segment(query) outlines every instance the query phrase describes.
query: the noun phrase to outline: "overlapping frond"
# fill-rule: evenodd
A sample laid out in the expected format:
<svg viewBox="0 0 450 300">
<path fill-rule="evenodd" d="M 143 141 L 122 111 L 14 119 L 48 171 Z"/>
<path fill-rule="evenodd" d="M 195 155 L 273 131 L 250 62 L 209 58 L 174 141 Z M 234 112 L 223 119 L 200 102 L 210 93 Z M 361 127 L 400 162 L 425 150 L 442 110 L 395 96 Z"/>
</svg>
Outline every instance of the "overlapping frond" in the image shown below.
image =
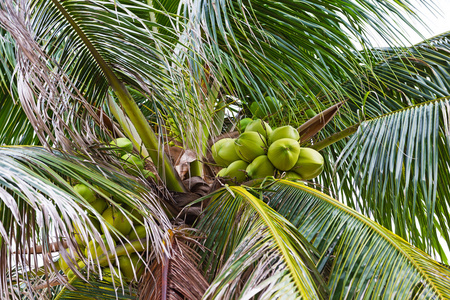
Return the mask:
<svg viewBox="0 0 450 300">
<path fill-rule="evenodd" d="M 194 2 L 187 16 L 192 26 L 192 33 L 188 34 L 193 43 L 203 42 L 196 48 L 202 49 L 216 63 L 230 92 L 242 96 L 242 100 L 248 101 L 244 96 L 250 95 L 249 101 L 258 101 L 266 105 L 264 95 L 275 95 L 294 106 L 296 101 L 312 101 L 321 108 L 320 101 L 315 98 L 319 95 L 334 100 L 341 99 L 348 93 L 340 85 L 345 81 L 349 81 L 358 86 L 364 83 L 355 74 L 366 74 L 360 63 L 369 63 L 371 58 L 366 57 L 366 52 L 357 52 L 351 37 L 368 42 L 365 37 L 365 26 L 371 26 L 384 37 L 393 37 L 396 33 L 389 14 L 397 15 L 407 23 L 403 14 L 411 16 L 411 12 L 394 1 L 377 2 L 364 0 L 351 2 L 297 1 L 285 1 L 277 2 L 260 0 L 256 1 L 233 1 L 223 0 L 215 2 L 200 0 Z M 197 39 L 199 27 L 204 31 L 205 41 Z"/>
<path fill-rule="evenodd" d="M 282 180 L 272 183 L 263 194 L 269 205 L 295 225 L 303 236 L 315 246 L 321 255 L 318 265 L 319 270 L 324 270 L 324 264 L 328 261 L 332 262 L 329 278 L 330 299 L 448 299 L 450 295 L 450 268 L 435 261 L 429 256 L 378 224 L 328 196 L 303 184 Z"/>
<path fill-rule="evenodd" d="M 197 227 L 206 234 L 204 245 L 207 252 L 202 263 L 206 272 L 214 279 L 204 297 L 208 299 L 236 299 L 240 297 L 241 293 L 250 294 L 263 291 L 267 297 L 282 293 L 287 293 L 295 297 L 303 299 L 319 299 L 326 298 L 327 293 L 322 279 L 314 267 L 317 258 L 315 249 L 305 240 L 289 222 L 243 187 L 228 187 L 211 199 L 204 216 Z M 273 269 L 267 270 L 267 266 L 273 266 Z"/>
<path fill-rule="evenodd" d="M 349 103 L 353 110 L 362 109 L 366 118 L 372 118 L 413 105 L 444 97 L 450 95 L 450 67 L 448 63 L 450 56 L 450 32 L 446 32 L 408 48 L 389 48 L 373 49 L 371 54 L 373 58 L 372 64 L 367 66 L 370 70 L 369 75 L 362 81 L 362 86 L 357 88 L 349 83 L 345 87 L 349 94 L 351 99 Z"/>
<path fill-rule="evenodd" d="M 148 243 L 152 245 L 151 252 L 155 258 L 161 258 L 165 250 L 165 232 L 172 227 L 167 213 L 155 196 L 149 192 L 145 185 L 123 175 L 117 169 L 90 163 L 83 157 L 63 156 L 59 153 L 52 154 L 42 148 L 30 147 L 0 147 L 0 246 L 2 251 L 0 263 L 1 277 L 0 294 L 2 299 L 7 299 L 13 291 L 13 286 L 27 286 L 29 291 L 33 291 L 32 285 L 33 277 L 38 275 L 37 270 L 40 264 L 50 273 L 57 272 L 56 266 L 51 259 L 52 243 L 58 245 L 59 252 L 76 274 L 80 274 L 74 264 L 77 256 L 83 258 L 75 241 L 73 234 L 76 228 L 77 238 L 86 244 L 95 239 L 105 254 L 110 249 L 110 255 L 104 259 L 110 264 L 115 254 L 114 246 L 112 242 L 113 237 L 121 239 L 118 245 L 128 245 L 129 241 L 113 227 L 83 198 L 70 186 L 77 182 L 87 184 L 112 205 L 123 212 L 128 219 L 136 219 L 120 205 L 127 205 L 139 210 L 144 215 L 144 222 L 147 227 Z M 91 271 L 99 271 L 99 259 L 95 257 L 95 249 L 89 249 L 92 256 L 82 259 Z M 63 250 L 63 241 L 71 249 L 70 253 Z M 66 282 L 62 276 L 57 274 L 58 281 L 62 284 Z M 106 242 L 102 241 L 100 227 L 106 237 Z M 108 198 L 106 192 L 114 195 L 114 199 Z M 38 245 L 42 254 L 35 253 Z M 21 276 L 25 270 L 28 277 Z M 124 248 L 121 252 L 133 251 Z M 138 247 L 146 247 L 149 245 L 142 245 Z"/>
<path fill-rule="evenodd" d="M 335 192 L 351 205 L 378 222 L 427 252 L 437 252 L 442 258 L 446 259 L 445 251 L 449 250 L 450 240 L 449 232 L 450 226 L 449 201 L 450 197 L 447 187 L 450 182 L 448 141 L 449 105 L 448 98 L 413 107 L 386 116 L 362 123 L 357 132 L 342 150 L 336 165 Z M 441 235 L 446 243 L 442 244 Z"/>
<path fill-rule="evenodd" d="M 20 144 L 27 145 L 31 145 L 39 143 L 39 142 L 32 126 L 21 107 L 20 102 L 17 98 L 17 91 L 15 83 L 13 79 L 13 74 L 15 66 L 15 47 L 14 42 L 10 35 L 0 28 L 0 144 L 9 145 L 16 145 Z"/>
</svg>

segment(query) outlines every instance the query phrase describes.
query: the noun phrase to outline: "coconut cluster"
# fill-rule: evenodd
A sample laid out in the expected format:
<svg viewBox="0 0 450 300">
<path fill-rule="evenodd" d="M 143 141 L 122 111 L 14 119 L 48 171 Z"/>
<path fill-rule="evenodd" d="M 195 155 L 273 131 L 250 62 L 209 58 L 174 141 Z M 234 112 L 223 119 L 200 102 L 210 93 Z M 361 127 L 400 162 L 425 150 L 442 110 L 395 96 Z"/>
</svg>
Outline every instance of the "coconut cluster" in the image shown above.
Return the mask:
<svg viewBox="0 0 450 300">
<path fill-rule="evenodd" d="M 74 191 L 87 201 L 91 207 L 97 211 L 111 227 L 109 229 L 101 227 L 97 218 L 88 210 L 90 222 L 99 232 L 103 232 L 102 238 L 108 252 L 111 243 L 107 244 L 105 230 L 114 231 L 109 233 L 113 239 L 112 244 L 114 248 L 119 240 L 118 232 L 130 241 L 145 238 L 146 236 L 146 228 L 142 225 L 144 220 L 142 215 L 136 210 L 117 199 L 111 193 L 100 187 L 86 183 L 78 183 L 73 186 Z M 125 171 L 133 175 L 142 175 L 147 178 L 151 177 L 156 180 L 155 174 L 144 169 L 144 161 L 136 155 L 131 153 L 133 149 L 132 142 L 126 138 L 114 139 L 110 144 L 110 149 L 120 160 Z M 121 276 L 127 280 L 133 279 L 133 267 L 137 272 L 138 277 L 143 270 L 138 254 L 134 253 L 129 255 L 119 256 L 117 264 L 120 268 L 115 267 L 113 271 L 115 277 Z M 77 242 L 78 246 L 83 250 L 86 257 L 90 256 L 94 259 L 104 254 L 103 250 L 96 240 L 91 240 L 87 245 L 81 237 L 81 231 L 75 223 L 73 223 L 73 236 Z M 59 261 L 60 269 L 71 279 L 76 275 L 70 268 L 62 255 Z M 68 257 L 76 257 L 77 261 L 71 263 L 77 266 L 80 270 L 84 268 L 86 263 L 76 254 Z M 100 264 L 104 269 L 102 273 L 106 277 L 107 273 L 112 271 L 108 266 L 108 262 L 106 261 Z M 119 204 L 111 205 L 111 201 Z M 127 210 L 131 215 L 127 214 Z"/>
<path fill-rule="evenodd" d="M 119 203 L 119 205 L 110 205 L 110 201 L 120 202 L 120 199 L 113 199 L 113 195 L 100 187 L 82 183 L 78 183 L 73 187 L 75 191 L 89 203 L 104 219 L 110 226 L 115 228 L 109 233 L 113 239 L 112 244 L 114 248 L 119 240 L 119 235 L 115 234 L 118 232 L 124 236 L 130 241 L 145 238 L 146 232 L 144 225 L 138 225 L 143 223 L 143 216 L 136 210 L 123 203 Z M 137 272 L 138 277 L 143 270 L 138 254 L 134 253 L 132 254 L 119 256 L 118 260 L 120 268 L 115 268 L 114 273 L 119 275 L 126 280 L 130 281 L 134 278 L 133 271 L 133 267 Z M 94 259 L 104 254 L 104 251 L 96 240 L 91 240 L 87 245 L 84 239 L 81 238 L 81 231 L 75 223 L 73 223 L 73 235 L 79 247 L 85 254 L 86 258 L 91 257 Z M 109 245 L 106 240 L 105 230 L 112 230 L 101 227 L 98 219 L 88 212 L 90 221 L 99 232 L 103 232 L 102 238 L 107 251 L 109 251 Z M 70 281 L 76 275 L 69 267 L 62 255 L 59 260 L 60 269 L 66 274 Z M 79 270 L 83 269 L 85 265 L 84 261 L 76 254 L 68 257 L 75 256 L 77 260 L 71 263 L 78 267 Z M 104 269 L 103 275 L 111 271 L 108 266 L 108 262 L 104 261 L 101 265 Z M 125 212 L 127 211 L 133 216 L 131 217 Z"/>
<path fill-rule="evenodd" d="M 283 177 L 292 180 L 307 180 L 315 178 L 322 172 L 324 160 L 321 154 L 314 149 L 301 147 L 299 143 L 299 134 L 297 130 L 290 125 L 279 127 L 273 130 L 268 124 L 262 120 L 258 119 L 251 121 L 243 119 L 239 126 L 242 132 L 239 137 L 235 139 L 227 138 L 219 140 L 211 148 L 213 158 L 217 164 L 223 168 L 218 172 L 217 176 L 222 177 L 238 184 L 248 180 L 262 178 L 269 176 Z"/>
<path fill-rule="evenodd" d="M 107 251 L 110 251 L 109 247 L 112 243 L 107 243 L 105 232 L 106 230 L 115 232 L 110 232 L 110 236 L 113 238 L 112 245 L 114 248 L 119 240 L 118 232 L 130 241 L 145 238 L 146 236 L 146 229 L 143 225 L 143 216 L 136 210 L 121 202 L 120 199 L 114 199 L 113 195 L 100 187 L 83 183 L 79 183 L 72 187 L 77 193 L 89 203 L 104 219 L 113 229 L 101 227 L 98 219 L 88 211 L 90 222 L 99 232 L 103 232 L 102 239 Z M 131 282 L 133 278 L 133 267 L 137 272 L 138 276 L 143 269 L 137 253 L 127 255 L 119 256 L 117 265 L 121 268 L 115 268 L 115 273 L 120 272 L 120 276 Z M 94 238 L 88 244 L 81 237 L 81 231 L 75 223 L 73 223 L 73 235 L 78 245 L 87 258 L 90 257 L 94 259 L 106 253 Z M 70 280 L 76 275 L 69 267 L 63 256 L 60 256 L 59 263 L 60 268 L 67 276 Z M 79 271 L 85 267 L 84 261 L 76 253 L 68 257 L 74 257 L 78 260 L 70 262 L 78 267 Z M 100 264 L 104 269 L 103 275 L 106 272 L 111 272 L 107 260 Z M 112 200 L 119 204 L 111 205 Z M 115 262 L 114 257 L 111 261 Z M 126 211 L 132 215 L 129 216 Z"/>
</svg>

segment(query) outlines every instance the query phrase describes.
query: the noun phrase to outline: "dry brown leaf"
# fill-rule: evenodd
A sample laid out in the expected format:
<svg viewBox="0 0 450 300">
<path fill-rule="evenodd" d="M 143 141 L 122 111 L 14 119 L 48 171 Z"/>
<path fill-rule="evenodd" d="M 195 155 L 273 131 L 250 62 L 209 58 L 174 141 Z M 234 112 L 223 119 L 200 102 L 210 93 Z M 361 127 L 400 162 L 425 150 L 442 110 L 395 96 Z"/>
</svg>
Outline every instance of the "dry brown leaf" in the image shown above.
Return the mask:
<svg viewBox="0 0 450 300">
<path fill-rule="evenodd" d="M 300 137 L 300 143 L 308 140 L 311 138 L 330 122 L 339 109 L 345 102 L 340 102 L 318 114 L 300 126 L 298 130 Z"/>
</svg>

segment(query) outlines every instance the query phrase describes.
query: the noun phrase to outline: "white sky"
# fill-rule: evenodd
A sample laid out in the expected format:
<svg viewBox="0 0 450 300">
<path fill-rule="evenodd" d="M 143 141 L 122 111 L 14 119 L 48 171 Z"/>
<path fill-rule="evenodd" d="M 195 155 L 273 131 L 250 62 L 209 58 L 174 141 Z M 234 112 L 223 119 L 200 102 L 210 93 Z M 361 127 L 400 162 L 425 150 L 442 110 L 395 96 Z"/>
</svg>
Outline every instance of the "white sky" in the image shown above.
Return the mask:
<svg viewBox="0 0 450 300">
<path fill-rule="evenodd" d="M 413 23 L 416 27 L 425 37 L 425 38 L 429 38 L 447 31 L 450 31 L 450 0 L 409 0 L 413 5 L 417 7 L 422 21 L 426 24 L 425 26 L 415 21 Z M 405 29 L 405 35 L 410 43 L 406 44 L 414 44 L 422 41 L 424 39 L 410 29 Z M 376 46 L 387 46 L 385 42 L 375 38 L 376 42 Z M 431 6 L 431 3 L 434 3 L 434 9 L 430 10 L 429 6 Z M 421 2 L 426 2 L 428 6 L 426 6 Z"/>
</svg>

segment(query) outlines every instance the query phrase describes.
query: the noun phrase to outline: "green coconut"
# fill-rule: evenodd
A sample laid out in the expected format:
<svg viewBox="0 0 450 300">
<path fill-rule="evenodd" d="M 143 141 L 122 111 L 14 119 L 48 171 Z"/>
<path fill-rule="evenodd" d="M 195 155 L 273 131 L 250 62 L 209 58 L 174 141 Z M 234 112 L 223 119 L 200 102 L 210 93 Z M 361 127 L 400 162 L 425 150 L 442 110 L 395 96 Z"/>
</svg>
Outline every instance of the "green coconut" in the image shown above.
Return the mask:
<svg viewBox="0 0 450 300">
<path fill-rule="evenodd" d="M 285 173 L 284 178 L 284 179 L 294 181 L 302 180 L 302 177 L 300 175 L 293 171 L 289 171 Z"/>
<path fill-rule="evenodd" d="M 122 207 L 126 210 L 131 213 L 132 216 L 138 221 L 142 223 L 143 221 L 144 223 L 144 218 L 142 214 L 135 208 L 126 204 L 125 203 Z M 132 219 L 133 223 L 136 220 Z"/>
<path fill-rule="evenodd" d="M 227 173 L 227 168 L 225 168 L 221 169 L 217 174 L 216 177 L 225 177 L 226 171 Z"/>
<path fill-rule="evenodd" d="M 301 179 L 307 180 L 312 179 L 318 176 L 323 170 L 324 159 L 321 154 L 317 151 L 313 149 L 309 148 L 300 148 L 300 153 L 297 162 L 292 170 L 298 174 L 303 178 Z"/>
<path fill-rule="evenodd" d="M 75 191 L 79 194 L 86 200 L 90 203 L 94 202 L 96 199 L 96 194 L 91 188 L 81 182 L 73 187 Z"/>
<path fill-rule="evenodd" d="M 60 255 L 58 262 L 61 271 L 62 270 L 67 276 L 67 274 L 70 270 L 69 266 L 65 259 L 64 259 L 62 255 Z M 76 265 L 78 264 L 78 260 L 80 260 L 80 258 L 76 252 L 73 256 L 76 260 L 75 264 L 71 259 L 70 251 L 68 248 L 64 250 L 68 253 L 69 258 L 75 266 Z"/>
<path fill-rule="evenodd" d="M 101 196 L 104 196 L 108 198 L 111 198 L 112 196 L 112 194 L 104 189 L 97 185 L 93 185 L 95 189 L 97 189 L 99 193 L 104 194 Z"/>
<path fill-rule="evenodd" d="M 120 148 L 121 149 L 117 152 L 121 154 L 119 155 L 124 155 L 125 153 L 132 152 L 133 148 L 133 145 L 131 141 L 127 138 L 118 138 L 110 142 L 110 145 L 116 147 Z"/>
<path fill-rule="evenodd" d="M 148 170 L 143 170 L 142 174 L 144 178 L 149 179 L 151 178 L 152 179 L 155 181 L 157 181 L 157 177 L 156 176 L 152 171 Z"/>
<path fill-rule="evenodd" d="M 260 119 L 258 119 L 251 121 L 247 126 L 244 132 L 257 132 L 259 133 L 267 140 L 269 136 L 272 132 L 272 130 L 268 123 Z"/>
<path fill-rule="evenodd" d="M 275 172 L 275 168 L 268 158 L 267 155 L 261 155 L 256 158 L 250 163 L 246 169 L 247 174 L 250 178 L 255 179 L 260 178 L 264 178 L 268 176 L 273 176 Z"/>
<path fill-rule="evenodd" d="M 104 201 L 106 200 L 99 198 L 98 199 L 91 203 L 90 203 L 93 208 L 99 213 L 102 214 L 108 206 L 108 202 Z"/>
<path fill-rule="evenodd" d="M 132 227 L 132 225 L 122 212 L 122 211 L 115 207 L 111 206 L 104 211 L 102 215 L 106 222 L 107 222 L 121 233 L 124 235 L 126 235 L 131 231 Z"/>
<path fill-rule="evenodd" d="M 300 151 L 300 147 L 298 141 L 292 139 L 284 138 L 285 139 L 280 139 L 272 143 L 269 148 L 267 155 L 269 159 L 276 168 L 282 171 L 287 171 L 291 169 L 296 164 Z"/>
<path fill-rule="evenodd" d="M 305 113 L 308 118 L 312 118 L 318 114 L 313 110 L 311 109 L 307 109 L 305 112 Z"/>
<path fill-rule="evenodd" d="M 123 255 L 118 258 L 120 267 L 120 270 L 125 277 L 129 280 L 132 280 L 134 277 L 135 272 L 138 280 L 140 276 L 141 276 L 144 270 L 142 260 L 140 259 L 138 254 L 134 253 L 128 257 L 127 255 Z M 134 266 L 134 270 L 133 272 L 133 268 Z"/>
<path fill-rule="evenodd" d="M 246 179 L 246 168 L 248 167 L 248 163 L 242 160 L 238 160 L 230 164 L 227 168 L 227 169 L 226 173 L 224 177 L 229 177 L 229 179 L 237 183 L 241 183 L 245 181 Z"/>
<path fill-rule="evenodd" d="M 134 230 L 131 231 L 129 235 L 129 240 L 133 240 L 146 238 L 147 234 L 146 227 L 142 225 L 134 227 Z"/>
<path fill-rule="evenodd" d="M 246 127 L 247 127 L 247 125 L 253 120 L 250 118 L 244 118 L 239 121 L 238 126 L 237 126 L 240 132 L 244 132 Z"/>
<path fill-rule="evenodd" d="M 144 169 L 144 160 L 143 160 L 139 157 L 136 155 L 129 153 L 128 153 L 124 155 L 120 158 L 126 163 L 124 165 L 124 169 L 127 171 L 134 171 L 137 169 L 141 171 Z"/>
<path fill-rule="evenodd" d="M 211 147 L 212 155 L 216 163 L 221 166 L 225 167 L 232 163 L 233 162 L 240 159 L 236 151 L 235 143 L 235 139 L 227 138 L 225 138 L 218 141 Z"/>
<path fill-rule="evenodd" d="M 243 160 L 250 163 L 252 161 L 258 156 L 266 154 L 266 140 L 260 133 L 252 131 L 246 131 L 239 136 L 235 141 L 236 151 L 239 157 Z"/>
<path fill-rule="evenodd" d="M 289 125 L 280 127 L 274 129 L 270 135 L 269 136 L 269 144 L 271 144 L 275 141 L 280 139 L 287 138 L 292 139 L 298 141 L 300 137 L 298 131 L 293 127 Z"/>
<path fill-rule="evenodd" d="M 254 116 L 258 118 L 262 118 L 268 115 L 274 114 L 280 110 L 281 106 L 281 105 L 277 99 L 269 96 L 268 96 L 264 98 L 265 104 L 256 102 L 253 102 L 250 106 L 250 110 Z"/>
</svg>

